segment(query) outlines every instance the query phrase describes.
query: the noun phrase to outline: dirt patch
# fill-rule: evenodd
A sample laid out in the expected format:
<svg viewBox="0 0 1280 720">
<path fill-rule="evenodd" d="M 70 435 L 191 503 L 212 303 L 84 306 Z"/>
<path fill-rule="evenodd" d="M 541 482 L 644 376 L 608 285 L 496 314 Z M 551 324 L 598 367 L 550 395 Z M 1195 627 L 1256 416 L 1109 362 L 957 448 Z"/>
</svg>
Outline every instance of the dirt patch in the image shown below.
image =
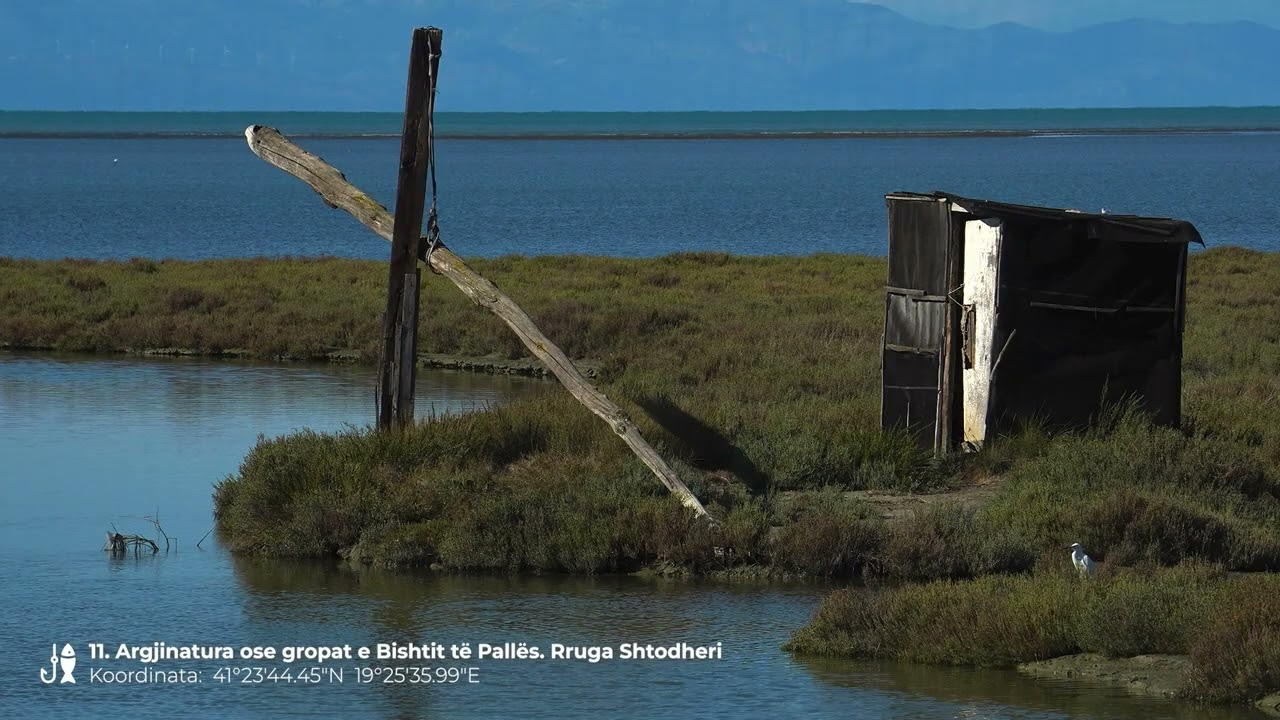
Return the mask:
<svg viewBox="0 0 1280 720">
<path fill-rule="evenodd" d="M 999 484 L 997 480 L 989 480 L 983 483 L 950 490 L 931 493 L 898 493 L 881 490 L 858 490 L 845 492 L 844 497 L 866 502 L 875 508 L 880 518 L 887 521 L 899 520 L 939 503 L 953 503 L 968 508 L 978 508 L 990 502 L 996 494 Z M 787 491 L 778 494 L 784 516 L 789 505 L 808 493 L 803 491 Z"/>
<path fill-rule="evenodd" d="M 955 503 L 972 509 L 987 504 L 995 495 L 999 484 L 995 482 L 980 484 L 947 491 L 925 494 L 899 494 L 882 491 L 869 490 L 849 491 L 846 496 L 859 499 L 872 505 L 878 510 L 883 520 L 897 520 L 937 503 Z"/>
<path fill-rule="evenodd" d="M 1177 697 L 1192 663 L 1189 657 L 1178 655 L 1147 655 L 1121 659 L 1112 659 L 1096 654 L 1078 654 L 1018 665 L 1019 672 L 1035 677 L 1044 678 L 1069 679 L 1113 687 L 1121 687 L 1135 694 L 1169 698 Z"/>
</svg>

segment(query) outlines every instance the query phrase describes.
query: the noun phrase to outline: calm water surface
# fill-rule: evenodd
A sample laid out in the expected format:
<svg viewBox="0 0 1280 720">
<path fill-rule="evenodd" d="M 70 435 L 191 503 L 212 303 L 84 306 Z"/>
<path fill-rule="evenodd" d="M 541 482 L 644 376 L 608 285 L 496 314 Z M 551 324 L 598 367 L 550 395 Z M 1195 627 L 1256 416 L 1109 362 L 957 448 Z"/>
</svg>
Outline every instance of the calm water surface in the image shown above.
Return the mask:
<svg viewBox="0 0 1280 720">
<path fill-rule="evenodd" d="M 275 435 L 306 426 L 326 431 L 363 423 L 372 415 L 372 379 L 369 369 L 182 360 L 72 359 L 48 355 L 0 355 L 0 561 L 5 567 L 0 633 L 0 716 L 37 718 L 312 717 L 384 718 L 601 717 L 1035 718 L 1147 718 L 1250 717 L 1078 687 L 1025 680 L 1014 674 L 795 659 L 777 649 L 816 607 L 824 587 L 661 582 L 629 578 L 559 578 L 449 577 L 348 570 L 326 563 L 252 561 L 232 557 L 212 538 L 194 547 L 211 525 L 211 485 L 234 470 L 259 434 Z M 231 645 L 369 645 L 379 642 L 525 642 L 547 649 L 550 644 L 723 643 L 724 659 L 717 662 L 475 662 L 479 684 L 442 686 L 357 685 L 348 661 L 342 685 L 220 685 L 209 680 L 218 663 L 164 664 L 200 670 L 205 681 L 197 686 L 89 685 L 84 643 L 152 643 Z M 465 410 L 528 392 L 556 391 L 534 381 L 432 372 L 419 379 L 420 404 L 442 412 Z M 124 532 L 149 530 L 141 517 L 158 509 L 179 550 L 155 556 L 112 558 L 100 551 L 104 531 L 113 522 Z M 53 643 L 78 645 L 78 684 L 45 686 L 38 679 Z"/>
<path fill-rule="evenodd" d="M 811 140 L 439 141 L 440 220 L 445 242 L 465 256 L 580 253 L 646 257 L 680 251 L 720 251 L 744 254 L 807 254 L 819 251 L 884 255 L 886 242 L 885 192 L 939 190 L 1012 202 L 1178 217 L 1195 222 L 1209 247 L 1229 244 L 1280 251 L 1280 206 L 1272 195 L 1280 183 L 1280 133 L 1001 138 Z M 0 255 L 41 258 L 216 257 L 326 254 L 386 259 L 390 247 L 341 211 L 329 210 L 304 184 L 253 156 L 242 139 L 8 139 L 0 144 Z M 342 169 L 352 181 L 388 205 L 394 196 L 399 140 L 302 140 L 302 144 Z"/>
</svg>

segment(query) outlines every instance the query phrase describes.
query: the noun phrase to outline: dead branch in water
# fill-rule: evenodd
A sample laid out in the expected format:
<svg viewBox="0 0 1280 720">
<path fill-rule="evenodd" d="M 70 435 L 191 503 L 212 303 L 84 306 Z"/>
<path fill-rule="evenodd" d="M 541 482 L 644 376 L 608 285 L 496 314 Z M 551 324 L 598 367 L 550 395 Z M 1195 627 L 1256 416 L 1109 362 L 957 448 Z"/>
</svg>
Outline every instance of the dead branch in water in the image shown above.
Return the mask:
<svg viewBox="0 0 1280 720">
<path fill-rule="evenodd" d="M 136 534 L 122 534 L 112 523 L 112 529 L 106 533 L 106 541 L 102 550 L 115 555 L 123 555 L 132 550 L 136 556 L 141 554 L 144 549 L 149 549 L 152 555 L 158 553 L 160 548 L 157 542 L 145 536 Z M 170 538 L 160 524 L 158 508 L 154 515 L 143 516 L 143 519 L 152 524 L 159 535 L 164 538 L 166 553 L 170 550 L 171 546 L 176 547 L 177 538 Z"/>
<path fill-rule="evenodd" d="M 132 550 L 135 555 L 141 554 L 143 548 L 149 548 L 152 554 L 158 553 L 159 549 L 158 545 L 152 540 L 140 535 L 126 535 L 117 531 L 113 525 L 111 531 L 106 532 L 107 538 L 103 550 L 109 552 L 113 555 L 123 555 Z"/>
<path fill-rule="evenodd" d="M 159 518 L 159 512 L 157 507 L 156 513 L 151 516 L 144 516 L 143 519 L 151 523 L 159 534 L 164 538 L 166 551 L 170 550 L 170 538 L 162 527 Z M 177 538 L 173 538 L 172 541 L 175 548 L 177 543 Z"/>
</svg>

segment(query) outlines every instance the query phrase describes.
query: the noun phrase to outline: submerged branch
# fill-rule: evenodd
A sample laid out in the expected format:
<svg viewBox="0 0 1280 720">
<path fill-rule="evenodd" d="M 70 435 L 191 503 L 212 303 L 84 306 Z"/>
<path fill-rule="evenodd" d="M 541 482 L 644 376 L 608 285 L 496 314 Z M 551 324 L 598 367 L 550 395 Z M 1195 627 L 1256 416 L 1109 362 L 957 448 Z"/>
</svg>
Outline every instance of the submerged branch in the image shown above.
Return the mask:
<svg viewBox="0 0 1280 720">
<path fill-rule="evenodd" d="M 125 535 L 118 532 L 113 527 L 112 531 L 107 532 L 107 539 L 103 549 L 115 555 L 123 555 L 132 549 L 136 555 L 141 552 L 143 548 L 149 548 L 152 554 L 158 553 L 159 549 L 158 545 L 151 539 L 138 535 Z"/>
</svg>

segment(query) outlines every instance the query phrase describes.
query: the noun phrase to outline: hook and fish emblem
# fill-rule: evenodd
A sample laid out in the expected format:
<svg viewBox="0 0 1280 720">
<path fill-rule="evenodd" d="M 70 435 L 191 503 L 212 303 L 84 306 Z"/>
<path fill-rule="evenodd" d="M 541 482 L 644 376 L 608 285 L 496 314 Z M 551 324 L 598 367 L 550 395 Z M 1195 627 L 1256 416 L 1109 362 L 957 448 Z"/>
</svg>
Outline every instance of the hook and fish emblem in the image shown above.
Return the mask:
<svg viewBox="0 0 1280 720">
<path fill-rule="evenodd" d="M 60 682 L 74 684 L 75 680 L 72 673 L 76 665 L 75 651 L 70 644 L 65 644 L 60 656 L 55 642 L 52 646 L 49 669 L 41 668 L 40 673 L 41 681 L 46 684 L 52 684 L 57 678 L 59 667 L 63 674 Z"/>
</svg>

